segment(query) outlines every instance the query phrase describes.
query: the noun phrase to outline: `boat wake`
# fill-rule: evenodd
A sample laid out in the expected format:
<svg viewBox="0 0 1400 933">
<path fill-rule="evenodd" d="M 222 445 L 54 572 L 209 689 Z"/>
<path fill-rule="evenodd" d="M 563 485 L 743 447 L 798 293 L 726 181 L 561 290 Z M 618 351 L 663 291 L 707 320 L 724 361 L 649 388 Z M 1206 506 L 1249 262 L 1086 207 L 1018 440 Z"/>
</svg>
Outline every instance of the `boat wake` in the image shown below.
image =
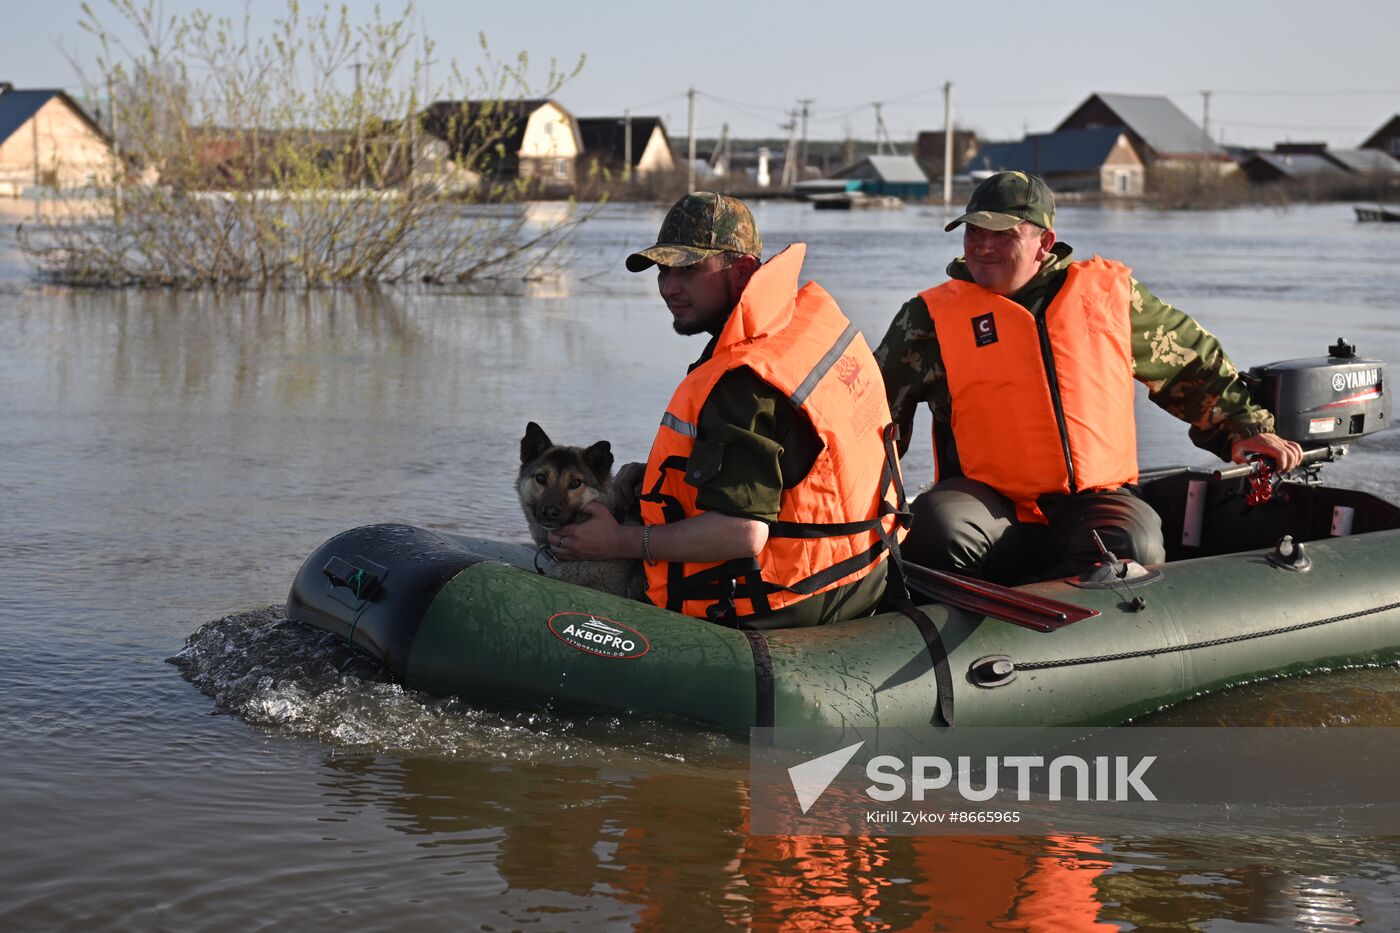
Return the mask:
<svg viewBox="0 0 1400 933">
<path fill-rule="evenodd" d="M 189 636 L 183 649 L 167 660 L 222 710 L 280 734 L 311 738 L 332 746 L 385 753 L 488 760 L 615 765 L 628 761 L 652 771 L 659 767 L 739 767 L 744 747 L 731 737 L 689 729 L 679 733 L 672 724 L 609 714 L 561 716 L 547 708 L 483 709 L 456 698 L 438 698 L 397 685 L 379 663 L 337 637 L 286 619 L 283 606 L 275 605 L 210 621 Z"/>
</svg>

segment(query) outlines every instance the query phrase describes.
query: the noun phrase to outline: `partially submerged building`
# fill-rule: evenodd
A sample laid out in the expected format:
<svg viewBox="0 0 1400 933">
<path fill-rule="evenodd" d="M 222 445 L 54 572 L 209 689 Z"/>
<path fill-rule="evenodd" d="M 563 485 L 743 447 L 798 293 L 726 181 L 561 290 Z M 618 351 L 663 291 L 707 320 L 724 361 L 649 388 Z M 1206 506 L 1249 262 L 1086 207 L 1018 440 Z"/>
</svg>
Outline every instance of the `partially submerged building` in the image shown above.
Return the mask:
<svg viewBox="0 0 1400 933">
<path fill-rule="evenodd" d="M 642 178 L 676 171 L 678 166 L 668 134 L 660 116 L 623 116 L 619 117 L 584 117 L 577 120 L 586 172 L 608 171 L 614 178 L 635 177 Z"/>
<path fill-rule="evenodd" d="M 1395 158 L 1400 160 L 1400 113 L 1391 118 L 1361 144 L 1361 149 L 1380 150 Z"/>
<path fill-rule="evenodd" d="M 1224 171 L 1234 166 L 1226 151 L 1210 139 L 1204 130 L 1167 98 L 1160 96 L 1094 93 L 1077 107 L 1056 127 L 1056 132 L 1079 129 L 1118 128 L 1126 131 L 1146 166 L 1177 167 L 1216 164 Z"/>
<path fill-rule="evenodd" d="M 0 194 L 18 195 L 30 187 L 66 188 L 91 187 L 110 183 L 116 166 L 115 155 L 110 138 L 84 110 L 64 91 L 55 89 L 19 90 L 7 82 L 0 82 Z"/>
<path fill-rule="evenodd" d="M 1072 129 L 1043 134 L 1031 134 L 1017 142 L 984 144 L 966 167 L 976 178 L 1001 171 L 1020 171 L 1040 176 L 1057 192 L 1083 191 L 1098 192 L 1119 197 L 1136 197 L 1144 194 L 1146 185 L 1144 160 L 1127 130 L 1115 127 L 1100 127 L 1091 129 Z"/>
<path fill-rule="evenodd" d="M 1261 183 L 1342 180 L 1349 176 L 1370 176 L 1386 182 L 1400 176 L 1400 161 L 1377 149 L 1331 149 L 1323 142 L 1310 143 L 1277 143 L 1272 151 L 1254 152 L 1242 161 L 1241 169 L 1252 183 Z"/>
<path fill-rule="evenodd" d="M 552 99 L 520 100 L 437 101 L 428 107 L 422 118 L 423 129 L 446 143 L 452 159 L 490 182 L 511 182 L 522 178 L 543 193 L 569 193 L 578 180 L 578 162 L 583 146 L 577 122 L 571 113 Z"/>
<path fill-rule="evenodd" d="M 847 190 L 858 190 L 870 195 L 889 195 L 908 200 L 920 200 L 928 198 L 930 190 L 929 180 L 913 156 L 870 155 L 831 174 L 831 178 L 859 184 L 847 184 Z"/>
</svg>

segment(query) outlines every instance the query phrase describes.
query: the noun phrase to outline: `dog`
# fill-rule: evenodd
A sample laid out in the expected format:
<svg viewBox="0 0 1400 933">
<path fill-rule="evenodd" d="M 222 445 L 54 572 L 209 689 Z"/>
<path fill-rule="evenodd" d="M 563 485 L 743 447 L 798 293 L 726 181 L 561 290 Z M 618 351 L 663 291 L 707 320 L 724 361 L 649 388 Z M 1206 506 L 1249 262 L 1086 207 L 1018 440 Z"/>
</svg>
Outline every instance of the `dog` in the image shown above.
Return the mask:
<svg viewBox="0 0 1400 933">
<path fill-rule="evenodd" d="M 549 548 L 551 534 L 566 526 L 586 519 L 581 510 L 590 503 L 599 502 L 625 523 L 640 524 L 640 517 L 618 516 L 612 471 L 614 459 L 608 441 L 599 441 L 586 448 L 554 444 L 541 427 L 533 421 L 528 423 L 521 443 L 517 493 L 533 540 L 540 548 Z M 641 561 L 636 559 L 582 560 L 566 561 L 555 559 L 547 563 L 546 574 L 560 580 L 640 601 L 645 599 L 646 580 Z"/>
</svg>

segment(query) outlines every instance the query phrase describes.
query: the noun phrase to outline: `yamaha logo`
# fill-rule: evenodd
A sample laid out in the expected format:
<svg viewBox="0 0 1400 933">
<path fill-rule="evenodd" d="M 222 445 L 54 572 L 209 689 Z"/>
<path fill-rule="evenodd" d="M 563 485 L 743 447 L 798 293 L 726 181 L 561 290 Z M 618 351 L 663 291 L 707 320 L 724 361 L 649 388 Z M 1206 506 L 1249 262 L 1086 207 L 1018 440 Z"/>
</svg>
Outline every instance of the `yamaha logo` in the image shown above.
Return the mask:
<svg viewBox="0 0 1400 933">
<path fill-rule="evenodd" d="M 1334 391 L 1340 392 L 1350 389 L 1371 388 L 1379 382 L 1380 374 L 1377 368 L 1363 370 L 1355 370 L 1344 372 L 1338 372 L 1333 375 L 1331 381 Z"/>
<path fill-rule="evenodd" d="M 649 651 L 650 645 L 646 637 L 636 630 L 625 624 L 590 614 L 570 611 L 557 613 L 548 620 L 548 627 L 555 636 L 577 650 L 607 658 L 628 659 L 641 657 Z"/>
</svg>

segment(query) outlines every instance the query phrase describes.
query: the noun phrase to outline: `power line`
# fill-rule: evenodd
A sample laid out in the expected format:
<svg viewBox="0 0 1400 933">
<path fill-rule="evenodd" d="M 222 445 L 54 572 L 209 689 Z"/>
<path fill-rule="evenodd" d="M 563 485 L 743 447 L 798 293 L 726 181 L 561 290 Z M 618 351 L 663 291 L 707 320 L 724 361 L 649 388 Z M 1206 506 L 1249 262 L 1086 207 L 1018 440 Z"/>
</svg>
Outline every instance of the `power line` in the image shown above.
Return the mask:
<svg viewBox="0 0 1400 933">
<path fill-rule="evenodd" d="M 685 92 L 679 92 L 674 94 L 638 105 L 632 106 L 628 108 L 634 112 L 663 103 L 686 97 Z"/>
</svg>

